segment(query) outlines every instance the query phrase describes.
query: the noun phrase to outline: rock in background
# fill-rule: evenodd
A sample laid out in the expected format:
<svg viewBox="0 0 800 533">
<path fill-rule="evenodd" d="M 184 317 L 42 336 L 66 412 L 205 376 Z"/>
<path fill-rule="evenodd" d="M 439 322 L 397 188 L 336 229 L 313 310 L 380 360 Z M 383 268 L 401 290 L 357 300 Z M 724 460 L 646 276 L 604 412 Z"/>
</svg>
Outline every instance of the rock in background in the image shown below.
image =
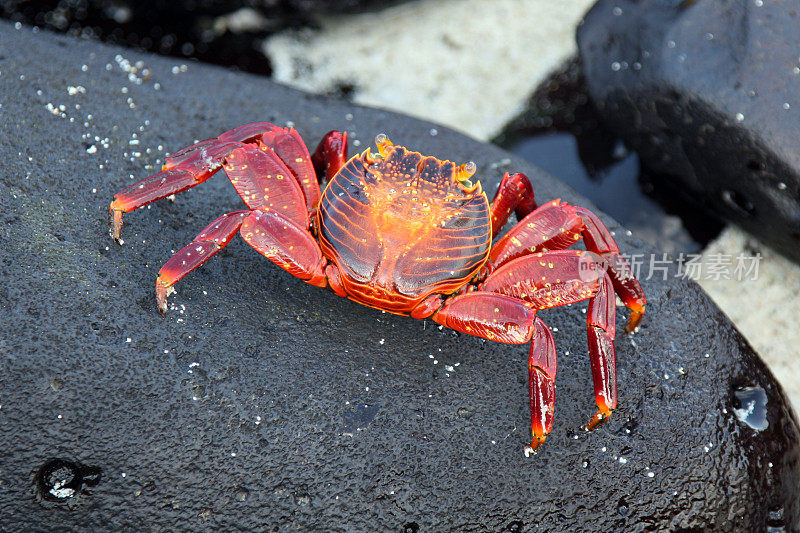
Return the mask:
<svg viewBox="0 0 800 533">
<path fill-rule="evenodd" d="M 762 0 L 674 2 L 600 1 L 594 6 L 577 32 L 591 94 L 610 127 L 639 152 L 646 166 L 682 185 L 694 198 L 795 260 L 800 259 L 800 107 L 800 6 L 795 2 Z M 800 313 L 796 280 L 800 278 L 800 266 L 784 260 L 764 245 L 731 229 L 707 250 L 705 256 L 760 252 L 763 256 L 760 277 L 753 281 L 701 279 L 702 285 L 754 344 L 791 393 L 796 406 L 800 406 L 798 329 L 790 318 Z"/>
<path fill-rule="evenodd" d="M 600 0 L 587 15 L 577 34 L 590 93 L 609 126 L 640 154 L 645 164 L 660 175 L 671 177 L 705 205 L 800 262 L 800 68 L 800 4 L 794 1 L 708 0 L 684 2 Z"/>
<path fill-rule="evenodd" d="M 402 1 L 352 0 L 168 0 L 0 0 L 0 16 L 9 20 L 85 38 L 92 38 L 111 43 L 183 58 L 195 58 L 208 62 L 266 75 L 271 73 L 270 61 L 257 49 L 264 37 L 278 30 L 308 25 L 315 14 L 349 12 L 381 8 Z"/>
</svg>

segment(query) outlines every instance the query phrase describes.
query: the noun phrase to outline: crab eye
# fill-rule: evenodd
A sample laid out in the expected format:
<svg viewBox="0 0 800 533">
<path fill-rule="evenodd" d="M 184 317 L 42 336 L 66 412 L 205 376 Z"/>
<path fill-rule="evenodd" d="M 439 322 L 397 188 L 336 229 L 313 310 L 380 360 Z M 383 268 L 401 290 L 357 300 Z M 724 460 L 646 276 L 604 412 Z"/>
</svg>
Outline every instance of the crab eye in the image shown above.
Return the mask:
<svg viewBox="0 0 800 533">
<path fill-rule="evenodd" d="M 375 141 L 379 151 L 382 156 L 387 156 L 389 152 L 393 145 L 386 135 L 387 134 L 381 133 L 376 136 Z"/>
<path fill-rule="evenodd" d="M 470 161 L 470 162 L 460 165 L 456 168 L 454 177 L 456 181 L 463 183 L 469 183 L 469 178 L 473 176 L 477 169 L 475 162 Z"/>
</svg>

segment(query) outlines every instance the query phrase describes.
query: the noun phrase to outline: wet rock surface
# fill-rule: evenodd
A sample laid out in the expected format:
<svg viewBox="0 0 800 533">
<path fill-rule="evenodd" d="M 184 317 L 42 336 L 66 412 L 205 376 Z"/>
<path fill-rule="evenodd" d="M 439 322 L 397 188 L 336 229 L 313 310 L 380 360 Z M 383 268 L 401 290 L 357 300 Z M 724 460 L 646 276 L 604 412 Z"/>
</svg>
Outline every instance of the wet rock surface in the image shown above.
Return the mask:
<svg viewBox="0 0 800 533">
<path fill-rule="evenodd" d="M 656 173 L 670 176 L 718 214 L 739 225 L 796 260 L 800 260 L 800 134 L 800 63 L 797 28 L 800 24 L 800 9 L 792 2 L 698 0 L 678 2 L 601 0 L 591 9 L 577 33 L 589 89 L 607 123 L 639 153 L 644 163 Z"/>
<path fill-rule="evenodd" d="M 166 319 L 157 314 L 151 291 L 159 265 L 217 215 L 241 206 L 224 176 L 126 217 L 123 248 L 112 243 L 107 232 L 107 206 L 114 192 L 149 173 L 164 153 L 249 121 L 292 122 L 311 144 L 331 128 L 345 129 L 364 147 L 382 130 L 399 143 L 457 161 L 476 160 L 486 189 L 493 191 L 503 171 L 512 167 L 529 173 L 542 201 L 557 197 L 588 205 L 562 184 L 499 149 L 421 121 L 293 91 L 258 78 L 197 64 L 183 69 L 173 61 L 0 24 L 0 242 L 0 309 L 0 515 L 7 530 L 98 529 L 196 530 L 270 527 L 281 530 L 627 530 L 798 528 L 800 521 L 800 431 L 777 383 L 744 340 L 694 283 L 657 276 L 643 282 L 651 304 L 639 334 L 617 339 L 621 405 L 607 425 L 589 434 L 579 430 L 594 410 L 582 305 L 546 312 L 560 355 L 556 426 L 539 456 L 526 459 L 521 452 L 529 434 L 524 347 L 496 344 L 438 329 L 432 323 L 387 315 L 307 285 L 278 270 L 239 241 L 181 283 Z M 627 253 L 650 252 L 607 218 Z M 152 75 L 137 85 L 129 77 L 137 59 L 146 63 Z M 44 499 L 42 490 L 70 488 L 83 481 L 72 497 Z"/>
</svg>

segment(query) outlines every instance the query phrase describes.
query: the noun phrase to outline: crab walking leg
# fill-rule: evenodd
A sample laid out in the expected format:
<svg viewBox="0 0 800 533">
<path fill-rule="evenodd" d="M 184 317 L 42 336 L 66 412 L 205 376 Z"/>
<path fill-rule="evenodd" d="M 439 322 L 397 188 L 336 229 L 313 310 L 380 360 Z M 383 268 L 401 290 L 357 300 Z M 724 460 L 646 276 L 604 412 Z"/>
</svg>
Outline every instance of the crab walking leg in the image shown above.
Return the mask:
<svg viewBox="0 0 800 533">
<path fill-rule="evenodd" d="M 277 213 L 269 212 L 255 211 L 244 222 L 240 230 L 240 234 L 248 244 L 275 264 L 291 274 L 312 285 L 326 288 L 327 282 L 325 273 L 326 261 L 317 242 L 307 228 L 302 227 Z"/>
<path fill-rule="evenodd" d="M 224 169 L 234 187 L 247 206 L 253 210 L 278 212 L 283 217 L 291 220 L 301 227 L 307 228 L 309 224 L 309 213 L 306 207 L 301 186 L 293 176 L 289 168 L 269 149 L 263 146 L 246 145 L 233 151 L 226 159 Z"/>
<path fill-rule="evenodd" d="M 553 425 L 555 408 L 555 382 L 557 366 L 556 352 L 554 339 L 551 331 L 538 316 L 535 321 L 535 331 L 531 340 L 528 366 L 529 370 L 529 389 L 532 439 L 530 445 L 525 447 L 525 453 L 526 457 L 534 453 L 543 444 Z"/>
<path fill-rule="evenodd" d="M 577 242 L 580 238 L 581 221 L 579 217 L 569 211 L 562 208 L 561 200 L 553 200 L 537 208 L 513 227 L 497 242 L 493 245 L 484 270 L 489 274 L 494 270 L 519 257 L 544 251 L 565 249 Z"/>
<path fill-rule="evenodd" d="M 527 176 L 521 173 L 510 173 L 506 172 L 493 199 L 490 207 L 492 226 L 492 236 L 498 235 L 510 216 L 511 212 L 514 211 L 518 220 L 521 220 L 537 207 L 532 186 Z"/>
<path fill-rule="evenodd" d="M 110 207 L 111 227 L 111 236 L 121 244 L 120 234 L 123 221 L 123 213 L 132 211 L 155 201 L 186 190 L 208 179 L 220 168 L 225 157 L 240 144 L 231 142 L 215 143 L 204 141 L 201 147 L 194 148 L 191 153 L 177 154 L 166 162 L 162 171 L 126 188 L 115 195 Z"/>
<path fill-rule="evenodd" d="M 249 209 L 225 214 L 214 221 L 198 234 L 193 241 L 184 247 L 169 259 L 161 268 L 157 277 L 155 290 L 158 307 L 162 314 L 166 314 L 167 306 L 167 297 L 174 291 L 173 285 L 187 274 L 201 266 L 229 243 L 232 237 L 236 234 L 243 222 L 250 214 Z"/>
<path fill-rule="evenodd" d="M 499 342 L 513 344 L 522 344 L 530 340 L 535 328 L 534 322 L 536 311 L 518 299 L 498 294 L 488 292 L 474 291 L 447 299 L 442 308 L 435 312 L 431 317 L 435 322 L 460 332 Z"/>
<path fill-rule="evenodd" d="M 302 190 L 307 208 L 312 213 L 320 198 L 319 186 L 316 180 L 310 155 L 301 138 L 293 128 L 282 128 L 266 122 L 244 125 L 223 133 L 219 137 L 202 141 L 178 151 L 166 158 L 162 171 L 139 182 L 116 194 L 110 206 L 111 226 L 111 236 L 119 242 L 124 213 L 129 212 L 160 199 L 182 192 L 207 180 L 220 169 L 231 152 L 247 143 L 256 142 L 272 153 L 298 182 Z"/>
<path fill-rule="evenodd" d="M 529 456 L 542 444 L 552 429 L 555 409 L 555 381 L 557 364 L 554 339 L 548 327 L 536 315 L 536 311 L 518 299 L 494 293 L 476 291 L 457 296 L 446 301 L 443 307 L 432 316 L 434 321 L 457 331 L 504 343 L 519 344 L 531 341 L 528 366 L 529 370 L 529 386 L 532 440 L 530 445 L 525 447 L 525 455 Z"/>
<path fill-rule="evenodd" d="M 594 297 L 599 290 L 602 267 L 596 263 L 602 259 L 591 252 L 570 249 L 537 253 L 521 257 L 507 263 L 489 275 L 483 283 L 479 285 L 479 290 L 501 294 L 527 302 L 536 309 L 545 309 L 570 304 Z"/>
<path fill-rule="evenodd" d="M 254 123 L 238 127 L 222 134 L 217 138 L 202 141 L 182 149 L 167 157 L 161 171 L 117 193 L 110 206 L 111 224 L 111 236 L 120 243 L 120 234 L 124 212 L 129 212 L 160 199 L 186 190 L 208 179 L 221 168 L 225 157 L 244 142 L 259 138 L 263 133 L 277 127 L 268 123 Z"/>
<path fill-rule="evenodd" d="M 590 300 L 587 315 L 587 330 L 589 346 L 589 351 L 596 403 L 599 409 L 586 425 L 586 430 L 592 430 L 610 417 L 611 413 L 617 406 L 617 390 L 616 359 L 614 341 L 616 331 L 615 327 L 616 307 L 614 287 L 607 271 L 603 270 L 599 290 L 596 296 Z"/>
<path fill-rule="evenodd" d="M 576 250 L 561 250 L 534 254 L 518 258 L 504 265 L 487 278 L 479 289 L 513 297 L 530 303 L 537 309 L 551 308 L 590 299 L 587 320 L 589 351 L 597 406 L 598 410 L 587 425 L 587 429 L 592 429 L 608 418 L 617 404 L 616 359 L 614 346 L 616 309 L 614 288 L 609 274 L 603 267 L 601 258 L 592 252 Z"/>
<path fill-rule="evenodd" d="M 646 299 L 642 288 L 638 281 L 633 274 L 627 262 L 621 254 L 618 246 L 609 230 L 596 215 L 587 209 L 577 206 L 570 206 L 581 219 L 584 226 L 582 233 L 585 240 L 587 249 L 601 255 L 604 259 L 616 293 L 622 301 L 631 311 L 625 332 L 633 332 L 641 321 L 645 313 Z"/>
<path fill-rule="evenodd" d="M 554 200 L 539 207 L 506 233 L 492 248 L 484 270 L 484 275 L 490 275 L 496 269 L 515 259 L 526 255 L 567 248 L 582 238 L 585 239 L 587 249 L 602 257 L 613 282 L 616 292 L 624 303 L 631 311 L 626 331 L 631 332 L 636 328 L 643 318 L 646 302 L 643 290 L 631 271 L 630 267 L 620 253 L 619 248 L 605 225 L 590 211 L 584 208 L 570 205 L 559 200 Z"/>
<path fill-rule="evenodd" d="M 332 130 L 323 137 L 311 158 L 317 177 L 319 183 L 330 180 L 346 162 L 348 149 L 347 140 L 347 133 L 335 130 Z"/>
</svg>

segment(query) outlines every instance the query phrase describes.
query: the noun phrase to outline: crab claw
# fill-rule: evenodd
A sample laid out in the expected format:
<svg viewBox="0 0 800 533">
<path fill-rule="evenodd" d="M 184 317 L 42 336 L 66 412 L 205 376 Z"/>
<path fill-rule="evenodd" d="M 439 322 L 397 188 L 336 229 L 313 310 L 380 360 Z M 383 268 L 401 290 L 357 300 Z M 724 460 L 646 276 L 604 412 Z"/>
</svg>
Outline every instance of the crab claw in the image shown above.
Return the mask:
<svg viewBox="0 0 800 533">
<path fill-rule="evenodd" d="M 381 156 L 386 157 L 391 149 L 392 149 L 393 145 L 386 135 L 387 134 L 381 133 L 376 136 L 375 141 L 377 147 Z"/>
</svg>

